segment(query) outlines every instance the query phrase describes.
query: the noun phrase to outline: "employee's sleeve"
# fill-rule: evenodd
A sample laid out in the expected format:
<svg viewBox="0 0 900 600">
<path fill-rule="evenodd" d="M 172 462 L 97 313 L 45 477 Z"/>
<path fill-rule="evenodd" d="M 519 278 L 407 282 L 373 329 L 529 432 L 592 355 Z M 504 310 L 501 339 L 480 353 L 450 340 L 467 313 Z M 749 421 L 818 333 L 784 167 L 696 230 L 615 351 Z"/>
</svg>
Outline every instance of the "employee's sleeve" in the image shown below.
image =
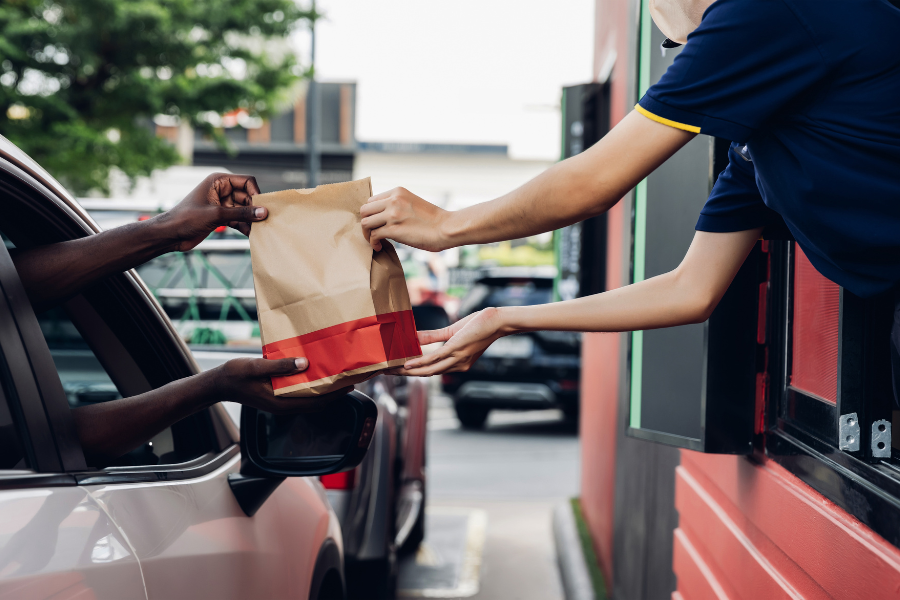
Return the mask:
<svg viewBox="0 0 900 600">
<path fill-rule="evenodd" d="M 756 184 L 753 164 L 740 156 L 736 151 L 736 143 L 729 148 L 729 163 L 726 168 L 719 176 L 707 201 L 702 210 L 695 229 L 699 231 L 714 232 L 729 232 L 742 231 L 763 227 L 765 239 L 791 239 L 791 235 L 780 215 L 765 204 Z"/>
<path fill-rule="evenodd" d="M 689 37 L 681 52 L 660 80 L 648 90 L 636 108 L 647 117 L 674 127 L 736 141 L 747 141 L 754 131 L 776 115 L 784 107 L 812 90 L 827 75 L 827 65 L 809 30 L 783 0 L 717 0 L 706 11 L 700 25 Z"/>
</svg>

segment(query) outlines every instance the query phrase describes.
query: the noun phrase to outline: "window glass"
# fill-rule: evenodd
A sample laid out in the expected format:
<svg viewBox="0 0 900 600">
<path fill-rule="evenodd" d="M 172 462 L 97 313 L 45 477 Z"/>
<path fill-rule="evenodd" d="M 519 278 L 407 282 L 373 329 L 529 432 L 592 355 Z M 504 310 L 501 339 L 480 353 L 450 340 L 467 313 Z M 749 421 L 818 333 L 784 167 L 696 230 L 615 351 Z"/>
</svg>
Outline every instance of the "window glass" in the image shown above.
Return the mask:
<svg viewBox="0 0 900 600">
<path fill-rule="evenodd" d="M 24 456 L 18 429 L 12 417 L 12 408 L 8 403 L 9 399 L 13 393 L 7 367 L 4 361 L 0 366 L 0 470 L 12 469 L 25 467 Z M 9 251 L 16 246 L 4 235 L 0 232 L 0 239 Z M 0 360 L 2 360 L 2 354 L 0 354 Z"/>
<path fill-rule="evenodd" d="M 56 367 L 71 409 L 119 399 L 123 396 L 102 364 L 62 307 L 57 307 L 39 314 L 38 320 Z M 167 428 L 155 436 L 151 441 L 117 460 L 115 465 L 121 466 L 165 464 L 179 461 L 176 456 L 171 428 Z"/>
<path fill-rule="evenodd" d="M 6 364 L 1 364 L 0 369 L 0 470 L 25 468 L 24 454 L 18 429 L 12 417 L 11 405 L 7 404 L 13 389 L 9 386 L 9 378 Z"/>
<path fill-rule="evenodd" d="M 792 363 L 791 386 L 819 397 L 831 403 L 837 403 L 837 387 L 839 308 L 840 288 L 817 271 L 799 247 L 795 243 L 794 262 L 793 317 L 792 330 Z"/>
</svg>

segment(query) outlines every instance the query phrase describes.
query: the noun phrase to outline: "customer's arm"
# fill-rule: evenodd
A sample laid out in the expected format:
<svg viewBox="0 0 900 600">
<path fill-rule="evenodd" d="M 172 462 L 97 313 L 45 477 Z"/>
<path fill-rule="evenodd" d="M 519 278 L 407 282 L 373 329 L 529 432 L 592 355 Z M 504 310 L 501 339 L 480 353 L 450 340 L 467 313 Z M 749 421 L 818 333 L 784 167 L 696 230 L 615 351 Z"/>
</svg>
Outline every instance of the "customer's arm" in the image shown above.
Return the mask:
<svg viewBox="0 0 900 600">
<path fill-rule="evenodd" d="M 599 294 L 573 300 L 542 305 L 484 309 L 444 329 L 419 332 L 419 340 L 422 345 L 443 341 L 448 342 L 435 352 L 407 362 L 396 374 L 427 376 L 445 372 L 467 370 L 492 342 L 503 336 L 526 331 L 557 330 L 592 332 L 616 332 L 662 328 L 705 321 L 719 302 L 760 235 L 761 229 L 729 233 L 697 232 L 684 260 L 675 270 L 644 281 Z"/>
<path fill-rule="evenodd" d="M 440 209 L 402 188 L 374 196 L 361 209 L 363 231 L 375 249 L 380 249 L 380 239 L 391 239 L 422 249 L 436 251 L 463 245 L 487 243 L 525 237 L 559 228 L 605 212 L 639 182 L 695 136 L 695 134 L 654 122 L 634 110 L 596 144 L 584 152 L 557 164 L 519 188 L 497 199 L 453 212 Z"/>
<path fill-rule="evenodd" d="M 191 249 L 200 243 L 218 226 L 227 225 L 249 235 L 251 222 L 263 220 L 267 215 L 266 208 L 252 206 L 252 196 L 260 193 L 254 177 L 244 175 L 214 174 L 208 177 L 174 208 L 152 218 L 74 240 L 14 252 L 13 259 L 19 275 L 36 312 L 64 301 L 86 287 L 109 275 L 130 269 L 166 252 Z"/>
<path fill-rule="evenodd" d="M 306 358 L 290 358 L 275 360 L 242 358 L 232 360 L 212 370 L 176 381 L 138 396 L 76 408 L 72 411 L 80 441 L 89 465 L 104 465 L 147 442 L 159 432 L 188 416 L 223 400 L 236 402 L 275 414 L 294 412 L 306 408 L 314 407 L 337 396 L 349 393 L 350 388 L 314 398 L 290 398 L 275 396 L 270 383 L 271 377 L 297 374 L 309 366 Z"/>
</svg>

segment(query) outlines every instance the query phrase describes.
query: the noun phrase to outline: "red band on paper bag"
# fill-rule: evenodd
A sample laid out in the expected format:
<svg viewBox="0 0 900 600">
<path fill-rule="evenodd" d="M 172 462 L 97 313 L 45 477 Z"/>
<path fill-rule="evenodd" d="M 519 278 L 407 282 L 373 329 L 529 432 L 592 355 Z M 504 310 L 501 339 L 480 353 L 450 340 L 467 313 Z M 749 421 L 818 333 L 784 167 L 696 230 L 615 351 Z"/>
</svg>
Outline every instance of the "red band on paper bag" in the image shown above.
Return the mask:
<svg viewBox="0 0 900 600">
<path fill-rule="evenodd" d="M 313 381 L 381 363 L 421 355 L 412 309 L 377 315 L 343 323 L 293 338 L 267 344 L 263 348 L 263 356 L 268 359 L 277 359 L 293 357 L 306 357 L 309 361 L 309 369 L 296 375 L 272 378 L 273 389 L 278 389 Z"/>
</svg>

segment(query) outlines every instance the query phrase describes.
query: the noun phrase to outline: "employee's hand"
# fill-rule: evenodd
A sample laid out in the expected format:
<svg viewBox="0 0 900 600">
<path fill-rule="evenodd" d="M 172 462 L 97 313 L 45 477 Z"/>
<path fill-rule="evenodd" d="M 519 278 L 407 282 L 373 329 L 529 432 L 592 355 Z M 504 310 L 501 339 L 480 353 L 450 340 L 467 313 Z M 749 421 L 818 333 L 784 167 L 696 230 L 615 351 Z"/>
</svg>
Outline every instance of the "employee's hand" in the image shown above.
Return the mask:
<svg viewBox="0 0 900 600">
<path fill-rule="evenodd" d="M 442 226 L 449 212 L 442 209 L 426 201 L 403 188 L 394 189 L 371 197 L 360 211 L 363 232 L 373 249 L 377 251 L 381 249 L 381 239 L 391 239 L 404 244 L 428 251 L 439 251 L 449 247 Z"/>
<path fill-rule="evenodd" d="M 215 390 L 219 400 L 229 400 L 275 414 L 286 414 L 318 406 L 336 397 L 343 396 L 353 390 L 352 386 L 324 395 L 308 398 L 289 398 L 275 395 L 271 384 L 271 377 L 292 375 L 305 371 L 309 364 L 307 358 L 289 358 L 273 360 L 266 359 L 238 358 L 229 361 L 213 370 Z"/>
<path fill-rule="evenodd" d="M 438 351 L 406 362 L 402 368 L 391 370 L 392 375 L 427 376 L 456 371 L 467 371 L 488 347 L 492 343 L 507 333 L 504 329 L 501 319 L 500 310 L 496 308 L 488 308 L 470 315 L 450 326 L 442 329 L 418 332 L 419 343 L 423 345 L 439 342 L 446 342 Z"/>
<path fill-rule="evenodd" d="M 248 236 L 253 222 L 264 220 L 268 214 L 266 208 L 252 205 L 252 196 L 261 193 L 253 176 L 216 173 L 210 175 L 202 182 L 176 206 L 156 218 L 174 244 L 174 250 L 186 251 L 194 248 L 219 226 L 229 226 Z"/>
</svg>

